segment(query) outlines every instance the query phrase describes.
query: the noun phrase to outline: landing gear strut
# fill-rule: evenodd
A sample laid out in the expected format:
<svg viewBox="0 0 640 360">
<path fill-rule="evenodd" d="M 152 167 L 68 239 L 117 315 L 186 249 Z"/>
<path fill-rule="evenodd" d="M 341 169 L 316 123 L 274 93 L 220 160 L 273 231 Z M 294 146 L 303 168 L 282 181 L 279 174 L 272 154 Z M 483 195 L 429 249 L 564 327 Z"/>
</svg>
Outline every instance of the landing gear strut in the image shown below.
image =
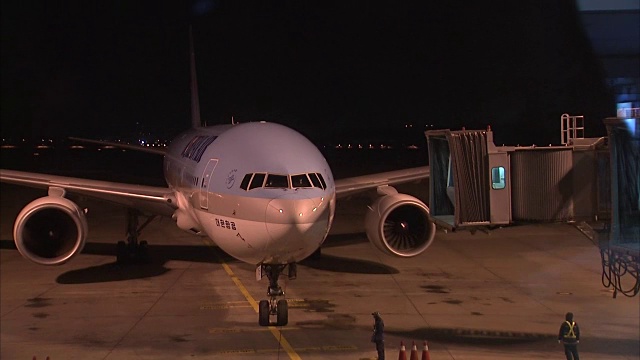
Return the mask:
<svg viewBox="0 0 640 360">
<path fill-rule="evenodd" d="M 138 217 L 143 215 L 140 211 L 129 208 L 127 211 L 127 241 L 118 241 L 117 246 L 117 263 L 145 263 L 149 262 L 148 245 L 147 241 L 138 241 L 138 238 L 143 229 L 155 218 L 155 215 L 149 216 L 145 222 L 140 226 L 139 225 Z"/>
<path fill-rule="evenodd" d="M 267 294 L 270 300 L 261 300 L 259 303 L 259 326 L 266 326 L 272 325 L 279 326 L 285 326 L 288 322 L 288 302 L 284 299 L 277 298 L 285 295 L 283 290 L 278 284 L 278 279 L 286 267 L 289 267 L 288 275 L 289 279 L 295 279 L 297 275 L 297 267 L 294 262 L 289 264 L 260 264 L 257 269 L 260 274 L 260 276 L 265 273 L 269 280 L 269 286 L 267 290 Z M 271 323 L 271 316 L 276 318 L 275 323 Z"/>
</svg>

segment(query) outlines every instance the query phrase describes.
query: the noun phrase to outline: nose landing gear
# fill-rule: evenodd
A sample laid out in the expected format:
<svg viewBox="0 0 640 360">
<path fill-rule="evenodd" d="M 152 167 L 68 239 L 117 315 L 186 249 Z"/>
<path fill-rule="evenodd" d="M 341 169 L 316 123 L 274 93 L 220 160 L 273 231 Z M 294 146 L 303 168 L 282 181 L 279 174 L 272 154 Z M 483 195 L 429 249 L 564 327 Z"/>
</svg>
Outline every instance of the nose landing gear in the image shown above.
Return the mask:
<svg viewBox="0 0 640 360">
<path fill-rule="evenodd" d="M 284 326 L 288 324 L 288 302 L 284 299 L 277 298 L 286 294 L 278 284 L 278 278 L 285 268 L 289 267 L 288 275 L 289 279 L 295 279 L 297 274 L 297 268 L 295 263 L 289 264 L 259 264 L 256 271 L 258 281 L 265 273 L 269 280 L 269 286 L 267 290 L 267 294 L 270 300 L 261 300 L 259 303 L 259 326 L 268 326 L 272 325 L 279 326 Z M 276 321 L 272 324 L 271 317 L 275 317 Z"/>
</svg>

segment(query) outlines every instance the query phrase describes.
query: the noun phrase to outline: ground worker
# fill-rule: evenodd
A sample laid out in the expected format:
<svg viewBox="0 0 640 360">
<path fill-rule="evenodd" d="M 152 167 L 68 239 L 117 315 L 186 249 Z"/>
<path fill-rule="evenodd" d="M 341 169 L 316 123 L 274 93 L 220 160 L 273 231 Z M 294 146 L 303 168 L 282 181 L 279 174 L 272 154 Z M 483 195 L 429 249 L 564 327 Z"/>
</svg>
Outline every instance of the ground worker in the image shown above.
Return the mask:
<svg viewBox="0 0 640 360">
<path fill-rule="evenodd" d="M 558 337 L 558 343 L 563 343 L 566 357 L 567 360 L 579 360 L 577 345 L 579 343 L 580 335 L 580 331 L 577 323 L 573 321 L 573 313 L 567 312 L 565 317 L 565 321 L 561 324 Z"/>
<path fill-rule="evenodd" d="M 371 313 L 374 318 L 373 333 L 370 340 L 376 344 L 376 348 L 378 355 L 378 360 L 385 360 L 384 345 L 384 323 L 378 311 Z"/>
</svg>

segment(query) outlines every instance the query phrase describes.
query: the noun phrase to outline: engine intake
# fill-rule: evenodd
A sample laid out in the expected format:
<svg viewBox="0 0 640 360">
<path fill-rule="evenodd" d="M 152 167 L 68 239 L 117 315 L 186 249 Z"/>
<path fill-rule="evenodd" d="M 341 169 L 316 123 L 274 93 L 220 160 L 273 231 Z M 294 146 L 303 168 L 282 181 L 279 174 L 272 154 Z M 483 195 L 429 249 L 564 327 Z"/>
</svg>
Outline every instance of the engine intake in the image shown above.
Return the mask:
<svg viewBox="0 0 640 360">
<path fill-rule="evenodd" d="M 370 206 L 365 218 L 365 227 L 368 238 L 377 248 L 386 253 L 400 257 L 411 257 L 421 254 L 430 246 L 434 239 L 436 227 L 429 219 L 429 209 L 422 201 L 410 195 L 397 193 L 380 197 Z"/>
<path fill-rule="evenodd" d="M 24 207 L 15 221 L 13 234 L 17 249 L 24 257 L 36 263 L 44 265 L 59 265 L 66 262 L 81 251 L 84 246 L 88 230 L 86 218 L 83 211 L 73 202 L 66 198 L 58 196 L 47 196 L 35 200 Z"/>
</svg>

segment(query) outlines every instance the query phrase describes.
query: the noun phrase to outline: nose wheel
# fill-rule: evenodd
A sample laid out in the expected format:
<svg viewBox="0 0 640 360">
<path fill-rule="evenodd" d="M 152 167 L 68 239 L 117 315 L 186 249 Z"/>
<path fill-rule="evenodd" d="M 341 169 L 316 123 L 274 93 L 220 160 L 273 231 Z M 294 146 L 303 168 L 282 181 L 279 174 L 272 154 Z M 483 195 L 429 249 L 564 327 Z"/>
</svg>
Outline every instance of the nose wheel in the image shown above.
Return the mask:
<svg viewBox="0 0 640 360">
<path fill-rule="evenodd" d="M 267 292 L 270 300 L 261 300 L 259 303 L 259 326 L 284 326 L 288 324 L 288 304 L 286 300 L 278 297 L 282 297 L 286 294 L 278 284 L 278 279 L 286 267 L 289 267 L 288 275 L 289 279 L 295 279 L 296 275 L 296 263 L 289 264 L 261 264 L 257 270 L 260 275 L 258 279 L 265 273 L 268 278 L 270 283 Z"/>
</svg>

